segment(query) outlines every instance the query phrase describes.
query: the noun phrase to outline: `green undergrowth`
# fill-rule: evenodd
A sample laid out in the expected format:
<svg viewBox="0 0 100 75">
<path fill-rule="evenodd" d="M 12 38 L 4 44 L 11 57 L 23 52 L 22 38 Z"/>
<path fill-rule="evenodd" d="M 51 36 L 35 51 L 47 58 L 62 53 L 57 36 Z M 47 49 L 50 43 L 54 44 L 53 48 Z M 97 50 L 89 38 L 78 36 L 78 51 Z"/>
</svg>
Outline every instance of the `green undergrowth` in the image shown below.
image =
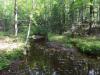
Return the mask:
<svg viewBox="0 0 100 75">
<path fill-rule="evenodd" d="M 1 51 L 0 54 L 0 70 L 7 68 L 11 63 L 11 62 L 15 60 L 20 59 L 23 57 L 23 54 L 21 50 L 14 49 L 16 50 L 5 52 L 7 51 Z"/>
<path fill-rule="evenodd" d="M 51 34 L 48 34 L 48 37 L 50 41 L 53 41 L 58 42 L 64 44 L 66 44 L 64 45 L 68 48 L 72 48 L 73 47 L 72 43 L 72 39 L 68 36 L 63 35 L 53 34 L 49 33 Z"/>
<path fill-rule="evenodd" d="M 73 41 L 75 44 L 78 49 L 79 47 L 79 51 L 86 54 L 92 55 L 96 55 L 100 56 L 100 39 L 95 38 L 91 37 L 87 37 L 85 38 L 79 38 L 73 39 Z"/>
<path fill-rule="evenodd" d="M 5 32 L 1 32 L 0 30 L 0 36 L 4 36 L 6 33 Z"/>
<path fill-rule="evenodd" d="M 76 46 L 79 50 L 81 52 L 85 54 L 94 55 L 100 56 L 100 39 L 98 39 L 95 37 L 80 37 L 72 38 L 69 36 L 62 35 L 54 34 L 49 34 L 48 37 L 50 41 L 54 41 L 59 42 L 65 44 L 65 45 L 68 49 L 68 47 L 72 48 L 70 47 L 75 47 Z"/>
<path fill-rule="evenodd" d="M 2 38 L 8 33 L 3 32 L 0 31 L 0 38 Z"/>
</svg>

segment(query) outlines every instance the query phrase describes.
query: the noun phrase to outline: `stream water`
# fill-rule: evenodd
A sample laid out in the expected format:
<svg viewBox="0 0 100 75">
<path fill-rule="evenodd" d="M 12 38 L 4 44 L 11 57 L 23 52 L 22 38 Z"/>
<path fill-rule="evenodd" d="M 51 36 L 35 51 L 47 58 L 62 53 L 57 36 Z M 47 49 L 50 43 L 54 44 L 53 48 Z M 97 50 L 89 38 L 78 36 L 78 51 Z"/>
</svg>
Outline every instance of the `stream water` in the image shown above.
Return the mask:
<svg viewBox="0 0 100 75">
<path fill-rule="evenodd" d="M 52 42 L 48 44 L 43 43 L 41 44 L 35 43 L 31 41 L 30 44 L 30 46 L 27 52 L 27 56 L 26 56 L 24 61 L 19 61 L 18 63 L 18 60 L 16 65 L 16 60 L 8 69 L 1 72 L 0 71 L 0 75 L 100 75 L 100 57 L 96 58 L 88 57 L 87 56 L 80 53 L 73 48 L 74 49 L 70 48 L 67 48 L 69 49 L 62 47 L 60 47 L 60 45 L 53 44 Z"/>
<path fill-rule="evenodd" d="M 28 63 L 30 67 L 32 73 L 29 75 L 100 75 L 100 59 L 92 58 L 87 57 L 77 52 L 75 54 L 69 51 L 59 49 L 51 48 L 46 47 L 48 46 L 43 46 L 43 44 L 41 45 L 37 44 L 33 44 L 32 42 L 30 49 L 32 49 L 27 53 L 29 53 L 28 56 Z M 70 48 L 69 49 L 70 51 Z"/>
</svg>

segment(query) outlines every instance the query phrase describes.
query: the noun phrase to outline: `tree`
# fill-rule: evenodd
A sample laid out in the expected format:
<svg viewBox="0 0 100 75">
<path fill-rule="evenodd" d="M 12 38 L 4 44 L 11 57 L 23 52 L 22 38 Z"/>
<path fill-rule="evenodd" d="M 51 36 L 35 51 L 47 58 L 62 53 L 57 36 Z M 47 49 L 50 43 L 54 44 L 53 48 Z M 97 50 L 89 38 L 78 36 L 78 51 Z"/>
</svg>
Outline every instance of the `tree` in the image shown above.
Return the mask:
<svg viewBox="0 0 100 75">
<path fill-rule="evenodd" d="M 27 44 L 30 34 L 32 22 L 33 14 L 32 13 L 34 6 L 34 0 L 32 0 L 32 7 L 29 17 L 29 24 L 27 36 L 26 40 L 26 44 Z"/>
<path fill-rule="evenodd" d="M 93 0 L 90 0 L 90 19 L 89 26 L 89 30 L 88 34 L 90 35 L 92 31 L 93 19 Z"/>
<path fill-rule="evenodd" d="M 18 13 L 17 1 L 18 0 L 15 0 L 14 3 L 14 16 L 15 20 L 14 18 L 15 30 L 15 36 L 19 35 L 18 34 L 18 15 L 17 11 Z"/>
</svg>

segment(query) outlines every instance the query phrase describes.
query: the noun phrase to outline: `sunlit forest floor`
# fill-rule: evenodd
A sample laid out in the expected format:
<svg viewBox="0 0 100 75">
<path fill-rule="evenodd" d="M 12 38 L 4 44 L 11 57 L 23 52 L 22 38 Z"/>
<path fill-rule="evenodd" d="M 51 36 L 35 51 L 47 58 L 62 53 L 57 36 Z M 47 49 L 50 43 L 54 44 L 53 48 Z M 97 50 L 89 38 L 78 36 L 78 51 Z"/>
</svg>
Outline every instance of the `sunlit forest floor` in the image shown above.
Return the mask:
<svg viewBox="0 0 100 75">
<path fill-rule="evenodd" d="M 7 68 L 13 61 L 18 60 L 21 58 L 22 58 L 23 53 L 22 55 L 23 44 L 24 45 L 22 41 L 18 41 L 20 40 L 14 37 L 2 35 L 0 35 L 0 70 Z M 0 75 L 1 75 L 1 74 L 0 73 Z"/>
<path fill-rule="evenodd" d="M 15 38 L 11 38 L 7 36 L 6 36 L 2 38 L 0 38 L 0 50 L 10 50 L 10 51 L 14 49 L 18 48 L 23 45 L 22 44 L 21 42 L 17 42 L 17 41 L 13 39 Z"/>
</svg>

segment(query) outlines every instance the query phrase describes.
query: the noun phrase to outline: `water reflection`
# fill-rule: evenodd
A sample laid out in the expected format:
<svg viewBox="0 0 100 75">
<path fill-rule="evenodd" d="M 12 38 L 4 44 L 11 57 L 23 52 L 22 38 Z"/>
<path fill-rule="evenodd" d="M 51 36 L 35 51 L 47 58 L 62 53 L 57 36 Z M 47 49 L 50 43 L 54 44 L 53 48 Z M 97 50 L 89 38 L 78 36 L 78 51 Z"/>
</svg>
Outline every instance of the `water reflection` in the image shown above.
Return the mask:
<svg viewBox="0 0 100 75">
<path fill-rule="evenodd" d="M 64 51 L 55 50 L 54 48 L 48 48 L 45 46 L 37 44 L 31 44 L 30 50 L 28 54 L 28 64 L 29 64 L 31 69 L 32 69 L 33 74 L 30 75 L 100 75 L 100 62 L 95 59 L 94 61 L 92 60 L 90 60 L 87 58 L 82 57 L 77 55 L 77 54 L 75 55 L 71 53 Z"/>
</svg>

